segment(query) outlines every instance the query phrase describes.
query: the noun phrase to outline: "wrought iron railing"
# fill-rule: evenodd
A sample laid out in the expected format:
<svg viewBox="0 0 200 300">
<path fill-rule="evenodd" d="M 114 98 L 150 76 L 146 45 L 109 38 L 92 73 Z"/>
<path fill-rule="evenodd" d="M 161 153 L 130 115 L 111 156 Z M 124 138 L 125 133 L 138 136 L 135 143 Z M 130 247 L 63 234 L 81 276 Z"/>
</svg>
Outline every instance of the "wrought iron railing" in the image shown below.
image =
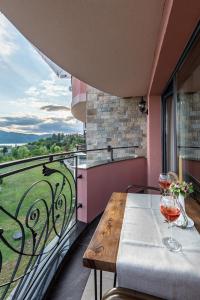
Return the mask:
<svg viewBox="0 0 200 300">
<path fill-rule="evenodd" d="M 17 161 L 12 161 L 0 164 L 0 276 L 0 300 L 9 299 L 23 300 L 42 299 L 45 290 L 50 282 L 60 263 L 67 252 L 70 244 L 70 238 L 77 221 L 77 165 L 78 161 L 77 154 L 83 151 L 76 151 L 35 157 Z M 112 148 L 112 147 L 90 150 L 87 152 L 96 151 L 108 151 L 110 154 L 110 160 L 114 160 L 113 150 L 118 149 L 138 147 L 137 146 Z"/>
<path fill-rule="evenodd" d="M 0 234 L 0 260 L 1 280 L 0 299 L 5 299 L 9 294 L 12 299 L 40 299 L 41 290 L 46 283 L 53 267 L 59 261 L 63 251 L 65 252 L 70 232 L 73 228 L 76 222 L 76 213 L 77 209 L 76 196 L 76 176 L 77 156 L 68 153 L 63 154 L 38 157 L 14 162 L 5 163 L 0 165 L 0 176 L 1 182 L 0 189 L 0 221 L 1 225 Z M 74 162 L 71 170 L 67 168 L 65 162 L 70 160 Z M 37 289 L 33 288 L 35 282 L 40 278 Z"/>
</svg>

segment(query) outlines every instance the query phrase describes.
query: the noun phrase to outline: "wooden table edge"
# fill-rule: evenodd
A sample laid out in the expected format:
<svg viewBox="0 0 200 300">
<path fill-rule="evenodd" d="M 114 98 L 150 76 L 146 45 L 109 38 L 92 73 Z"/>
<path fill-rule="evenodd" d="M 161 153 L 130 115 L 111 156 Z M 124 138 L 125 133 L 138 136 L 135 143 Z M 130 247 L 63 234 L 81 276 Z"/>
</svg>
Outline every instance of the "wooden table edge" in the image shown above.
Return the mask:
<svg viewBox="0 0 200 300">
<path fill-rule="evenodd" d="M 124 214 L 125 207 L 126 203 L 127 193 L 120 193 L 114 192 L 111 196 L 99 223 L 87 248 L 83 256 L 83 266 L 93 269 L 98 269 L 103 271 L 116 272 L 116 263 L 119 244 Z"/>
</svg>

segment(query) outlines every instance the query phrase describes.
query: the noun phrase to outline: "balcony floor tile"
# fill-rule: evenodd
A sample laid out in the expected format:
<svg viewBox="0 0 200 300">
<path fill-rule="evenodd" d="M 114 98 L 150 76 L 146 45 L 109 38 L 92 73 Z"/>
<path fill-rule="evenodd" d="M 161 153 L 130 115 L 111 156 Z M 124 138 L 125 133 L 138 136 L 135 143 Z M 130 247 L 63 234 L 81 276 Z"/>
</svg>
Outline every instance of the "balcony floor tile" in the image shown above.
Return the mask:
<svg viewBox="0 0 200 300">
<path fill-rule="evenodd" d="M 51 287 L 45 299 L 48 300 L 81 300 L 81 298 L 83 293 L 90 274 L 90 269 L 83 267 L 82 261 L 83 255 L 90 241 L 98 223 L 99 218 L 92 223 L 84 234 L 80 239 L 75 249 L 70 256 L 66 263 L 62 268 L 59 274 L 54 282 Z"/>
</svg>

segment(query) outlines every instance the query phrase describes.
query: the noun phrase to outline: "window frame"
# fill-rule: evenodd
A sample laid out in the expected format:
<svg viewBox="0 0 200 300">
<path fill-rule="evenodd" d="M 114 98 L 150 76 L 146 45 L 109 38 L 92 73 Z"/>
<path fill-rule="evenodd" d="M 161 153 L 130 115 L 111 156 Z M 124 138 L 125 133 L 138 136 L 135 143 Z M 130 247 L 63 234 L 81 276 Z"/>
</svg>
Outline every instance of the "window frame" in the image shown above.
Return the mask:
<svg viewBox="0 0 200 300">
<path fill-rule="evenodd" d="M 167 139 L 167 126 L 166 122 L 167 116 L 167 108 L 166 110 L 167 99 L 171 96 L 173 99 L 173 105 L 175 112 L 174 116 L 175 115 L 176 117 L 177 105 L 177 92 L 176 79 L 176 75 L 179 70 L 184 63 L 189 54 L 192 47 L 198 38 L 200 38 L 200 21 L 199 21 L 196 27 L 179 60 L 161 96 L 161 127 L 162 157 L 162 170 L 163 172 L 167 172 L 167 149 L 166 145 Z M 174 147 L 173 151 L 175 152 L 175 157 L 177 157 L 177 125 L 176 118 L 175 116 L 174 125 Z M 173 171 L 177 172 L 177 160 L 175 160 L 174 170 Z"/>
<path fill-rule="evenodd" d="M 177 109 L 177 93 L 176 76 L 178 72 L 182 65 L 190 54 L 190 51 L 197 39 L 200 39 L 200 21 L 199 21 L 193 33 L 182 54 L 163 92 L 161 98 L 161 131 L 162 153 L 162 171 L 167 173 L 167 149 L 166 145 L 167 139 L 166 132 L 167 134 L 167 121 L 166 123 L 167 117 L 167 99 L 171 96 L 173 99 L 173 104 L 175 112 L 174 116 L 176 119 Z M 178 168 L 177 143 L 177 122 L 175 118 L 174 123 L 174 131 L 173 129 L 175 143 L 174 144 L 173 150 L 175 153 L 175 158 L 176 156 L 174 170 L 177 174 Z M 200 205 L 200 182 L 196 180 L 192 175 L 188 180 L 189 180 L 193 183 L 195 191 L 193 194 L 193 198 L 197 200 Z"/>
</svg>

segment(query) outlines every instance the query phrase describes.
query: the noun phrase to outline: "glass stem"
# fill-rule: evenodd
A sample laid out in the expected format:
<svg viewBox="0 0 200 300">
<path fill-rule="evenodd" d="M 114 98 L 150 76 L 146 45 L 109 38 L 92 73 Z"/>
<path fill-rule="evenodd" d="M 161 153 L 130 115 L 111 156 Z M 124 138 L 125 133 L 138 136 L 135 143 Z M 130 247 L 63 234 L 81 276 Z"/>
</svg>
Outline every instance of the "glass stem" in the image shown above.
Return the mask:
<svg viewBox="0 0 200 300">
<path fill-rule="evenodd" d="M 171 222 L 169 223 L 170 229 L 170 240 L 171 242 L 173 238 L 172 235 L 172 231 L 173 223 Z"/>
</svg>

